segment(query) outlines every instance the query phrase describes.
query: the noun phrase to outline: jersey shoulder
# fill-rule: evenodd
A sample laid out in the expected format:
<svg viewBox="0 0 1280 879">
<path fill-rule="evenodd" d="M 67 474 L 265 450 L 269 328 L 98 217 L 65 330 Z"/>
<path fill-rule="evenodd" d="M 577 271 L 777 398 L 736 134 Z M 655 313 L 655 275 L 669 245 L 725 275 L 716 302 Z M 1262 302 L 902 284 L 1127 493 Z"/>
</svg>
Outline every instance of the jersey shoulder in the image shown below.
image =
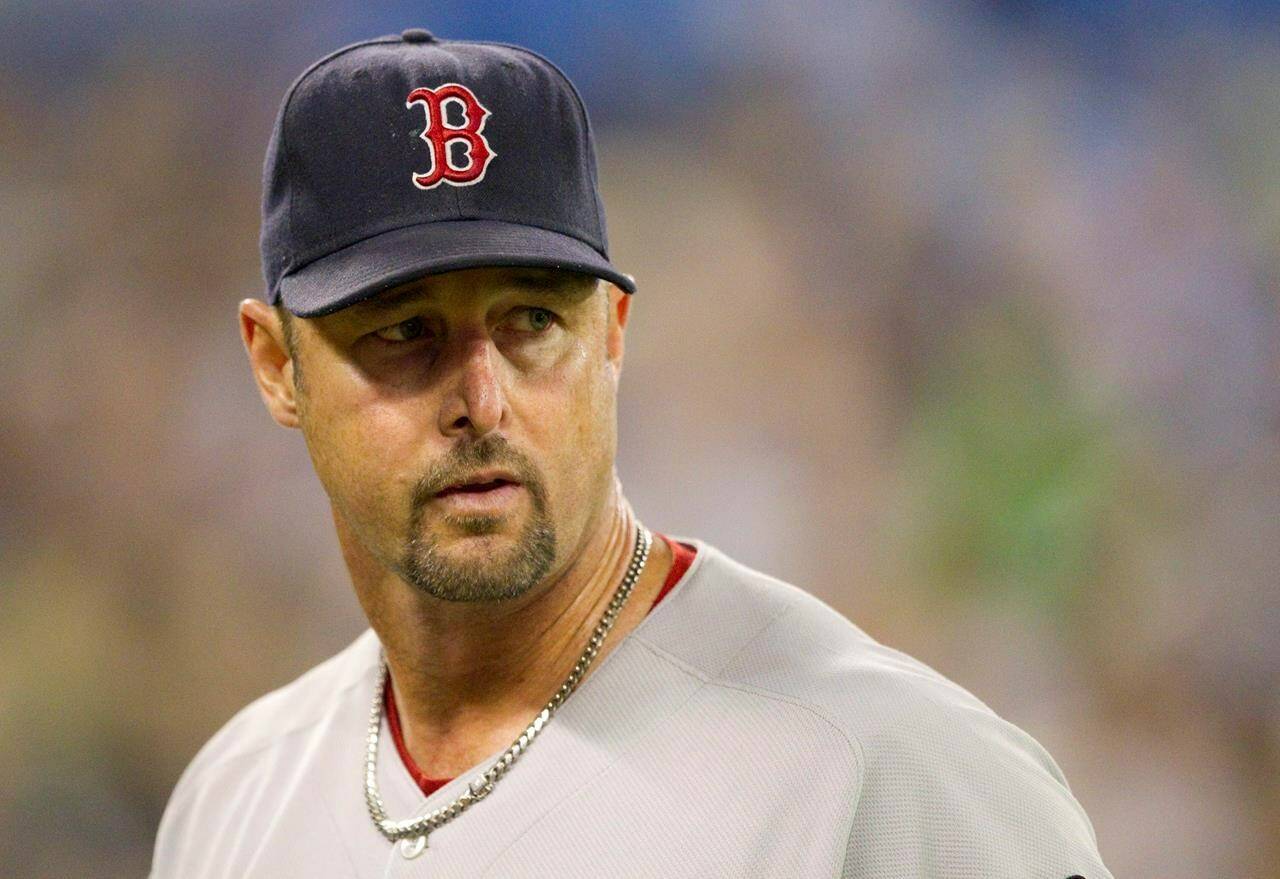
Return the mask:
<svg viewBox="0 0 1280 879">
<path fill-rule="evenodd" d="M 364 734 L 357 727 L 347 733 L 345 722 L 367 702 L 380 647 L 374 631 L 368 629 L 342 651 L 310 669 L 291 682 L 255 700 L 235 714 L 202 746 L 183 772 L 171 794 L 157 830 L 151 876 L 193 876 L 193 864 L 205 864 L 201 869 L 211 870 L 207 848 L 241 838 L 237 830 L 247 814 L 254 813 L 265 823 L 308 771 L 309 763 L 299 755 L 315 755 L 320 744 L 334 738 L 333 729 L 341 726 L 344 735 L 354 740 Z"/>
<path fill-rule="evenodd" d="M 1054 759 L 1031 735 L 1001 717 L 971 692 L 922 661 L 878 641 L 822 600 L 797 586 L 744 565 L 702 541 L 697 541 L 704 565 L 688 591 L 675 590 L 686 611 L 674 603 L 662 629 L 649 636 L 706 676 L 709 684 L 749 692 L 793 712 L 796 706 L 821 717 L 848 741 L 849 761 L 832 750 L 822 754 L 836 766 L 849 762 L 856 792 L 844 877 L 944 875 L 962 877 L 1023 876 L 1110 878 L 1098 855 L 1094 829 Z"/>
<path fill-rule="evenodd" d="M 291 682 L 256 699 L 239 711 L 205 743 L 192 760 L 178 785 L 179 789 L 192 778 L 216 772 L 221 764 L 237 761 L 269 748 L 277 747 L 291 736 L 317 725 L 334 712 L 339 696 L 367 679 L 370 670 L 377 661 L 379 643 L 372 629 L 367 629 L 341 651 L 308 670 Z"/>
<path fill-rule="evenodd" d="M 682 537 L 700 547 L 682 585 L 665 601 L 671 601 L 669 612 L 637 630 L 641 637 L 692 668 L 709 682 L 751 689 L 807 705 L 859 740 L 872 739 L 896 729 L 907 729 L 928 714 L 992 714 L 991 709 L 969 691 L 916 658 L 877 641 L 856 624 L 807 590 L 737 561 L 709 543 Z"/>
</svg>

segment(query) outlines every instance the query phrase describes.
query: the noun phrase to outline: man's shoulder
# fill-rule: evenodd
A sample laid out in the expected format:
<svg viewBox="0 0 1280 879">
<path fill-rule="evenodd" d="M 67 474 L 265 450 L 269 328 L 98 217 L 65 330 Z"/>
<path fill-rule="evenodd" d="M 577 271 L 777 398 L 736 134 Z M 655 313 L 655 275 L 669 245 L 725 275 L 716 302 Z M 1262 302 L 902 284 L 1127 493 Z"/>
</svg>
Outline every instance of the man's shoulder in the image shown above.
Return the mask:
<svg viewBox="0 0 1280 879">
<path fill-rule="evenodd" d="M 256 699 L 233 716 L 199 750 L 183 772 L 168 801 L 157 832 L 151 872 L 152 877 L 243 875 L 244 859 L 254 856 L 256 842 L 243 835 L 242 828 L 251 825 L 270 827 L 278 820 L 284 806 L 307 782 L 316 783 L 316 768 L 331 763 L 331 753 L 336 744 L 358 749 L 363 735 L 359 722 L 377 666 L 379 643 L 373 631 L 368 629 L 344 649 L 283 686 Z"/>
<path fill-rule="evenodd" d="M 1005 764 L 1031 779 L 1069 790 L 1065 776 L 1050 754 L 1028 733 L 1000 716 L 970 691 L 921 660 L 876 640 L 850 619 L 803 588 L 742 563 L 703 541 L 699 541 L 703 566 L 685 590 L 677 589 L 670 598 L 677 598 L 662 627 L 639 631 L 676 661 L 683 662 L 711 686 L 749 695 L 799 719 L 799 711 L 818 717 L 840 734 L 855 772 L 864 778 L 894 764 L 918 772 L 932 772 L 946 763 Z"/>
<path fill-rule="evenodd" d="M 1052 757 L 1032 736 L 1000 716 L 968 690 L 919 659 L 881 643 L 828 604 L 802 588 L 740 563 L 701 541 L 705 566 L 680 597 L 666 619 L 646 636 L 713 686 L 775 704 L 781 713 L 817 715 L 846 742 L 858 793 L 845 876 L 930 874 L 930 864 L 949 864 L 948 875 L 1028 875 L 1050 863 L 1092 878 L 1109 876 L 1097 855 L 1095 831 Z M 824 751 L 821 759 L 834 769 L 835 752 Z"/>
<path fill-rule="evenodd" d="M 739 562 L 706 541 L 689 541 L 699 544 L 700 568 L 691 569 L 690 589 L 676 590 L 670 614 L 659 626 L 638 630 L 643 638 L 693 668 L 710 683 L 741 688 L 804 704 L 825 715 L 851 735 L 866 739 L 913 727 L 923 715 L 992 714 L 991 709 L 969 691 L 920 660 L 876 640 L 854 622 L 808 590 Z"/>
<path fill-rule="evenodd" d="M 379 643 L 372 629 L 367 629 L 344 649 L 309 669 L 289 683 L 259 697 L 240 710 L 203 745 L 186 769 L 174 792 L 175 800 L 185 789 L 198 786 L 200 782 L 228 767 L 235 765 L 237 774 L 243 761 L 264 757 L 274 749 L 289 746 L 294 739 L 322 725 L 342 704 L 341 696 L 367 680 L 378 655 Z"/>
</svg>

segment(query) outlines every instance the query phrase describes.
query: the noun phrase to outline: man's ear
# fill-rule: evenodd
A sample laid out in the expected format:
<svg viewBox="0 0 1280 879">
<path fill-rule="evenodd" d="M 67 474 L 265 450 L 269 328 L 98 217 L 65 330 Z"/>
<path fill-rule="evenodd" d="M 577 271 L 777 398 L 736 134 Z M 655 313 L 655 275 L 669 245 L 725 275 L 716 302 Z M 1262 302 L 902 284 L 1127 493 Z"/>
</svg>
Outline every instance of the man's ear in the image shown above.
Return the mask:
<svg viewBox="0 0 1280 879">
<path fill-rule="evenodd" d="M 608 298 L 608 325 L 606 335 L 606 354 L 613 367 L 616 377 L 620 375 L 625 347 L 624 336 L 632 297 L 612 282 L 606 282 L 606 294 Z"/>
<path fill-rule="evenodd" d="M 240 332 L 260 394 L 271 416 L 281 426 L 295 428 L 299 427 L 297 393 L 295 382 L 296 365 L 285 341 L 284 329 L 274 308 L 259 300 L 250 298 L 240 301 L 238 312 Z"/>
</svg>

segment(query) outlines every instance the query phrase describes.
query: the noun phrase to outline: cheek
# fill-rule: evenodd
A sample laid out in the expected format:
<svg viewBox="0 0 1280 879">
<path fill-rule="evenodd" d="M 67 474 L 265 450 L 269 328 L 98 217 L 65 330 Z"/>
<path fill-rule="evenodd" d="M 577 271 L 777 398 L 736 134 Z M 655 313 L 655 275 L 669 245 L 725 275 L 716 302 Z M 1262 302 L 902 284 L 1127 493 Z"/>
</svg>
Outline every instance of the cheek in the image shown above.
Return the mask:
<svg viewBox="0 0 1280 879">
<path fill-rule="evenodd" d="M 616 409 L 615 390 L 608 367 L 597 365 L 593 360 L 576 405 L 581 414 L 577 424 L 579 446 L 584 450 L 590 450 L 598 454 L 610 448 Z"/>
<path fill-rule="evenodd" d="M 330 390 L 336 385 L 330 384 L 322 403 L 309 404 L 304 422 L 303 431 L 317 474 L 330 498 L 350 517 L 359 521 L 385 519 L 407 504 L 413 485 L 422 474 L 413 470 L 415 450 L 419 449 L 422 426 L 419 420 L 424 410 L 382 398 L 367 387 L 351 386 L 341 395 Z"/>
<path fill-rule="evenodd" d="M 583 346 L 574 350 L 564 369 L 537 404 L 540 436 L 536 440 L 547 453 L 547 460 L 556 462 L 567 502 L 585 508 L 598 492 L 602 480 L 611 473 L 615 440 L 615 392 L 611 372 L 602 352 Z"/>
</svg>

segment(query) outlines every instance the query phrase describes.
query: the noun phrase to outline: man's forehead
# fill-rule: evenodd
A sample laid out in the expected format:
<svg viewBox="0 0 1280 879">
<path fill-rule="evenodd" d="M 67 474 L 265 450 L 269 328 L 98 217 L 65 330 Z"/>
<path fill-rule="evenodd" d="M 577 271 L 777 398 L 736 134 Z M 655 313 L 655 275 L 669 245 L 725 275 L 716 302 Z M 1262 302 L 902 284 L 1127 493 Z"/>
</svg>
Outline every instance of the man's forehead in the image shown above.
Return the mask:
<svg viewBox="0 0 1280 879">
<path fill-rule="evenodd" d="M 595 277 L 573 271 L 535 267 L 512 267 L 461 270 L 418 278 L 356 303 L 342 310 L 352 316 L 384 314 L 409 305 L 439 300 L 457 291 L 506 292 L 527 292 L 570 301 L 582 300 L 595 291 L 598 281 Z"/>
</svg>

